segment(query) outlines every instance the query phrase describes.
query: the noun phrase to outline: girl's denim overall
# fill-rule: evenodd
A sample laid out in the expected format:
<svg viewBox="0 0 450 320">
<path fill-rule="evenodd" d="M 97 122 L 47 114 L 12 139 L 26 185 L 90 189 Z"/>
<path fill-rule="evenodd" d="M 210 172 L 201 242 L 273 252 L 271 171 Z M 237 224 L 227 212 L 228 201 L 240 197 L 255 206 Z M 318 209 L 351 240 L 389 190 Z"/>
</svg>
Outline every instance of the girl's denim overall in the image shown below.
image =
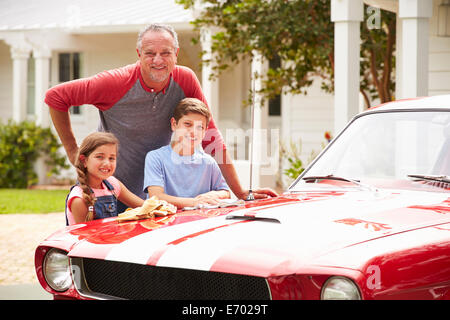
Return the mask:
<svg viewBox="0 0 450 320">
<path fill-rule="evenodd" d="M 117 208 L 117 199 L 115 195 L 114 188 L 107 180 L 103 180 L 103 182 L 106 186 L 112 193 L 112 195 L 109 195 L 97 197 L 94 207 L 94 220 L 99 219 L 116 216 L 118 215 Z M 67 204 L 69 194 L 66 198 L 66 208 L 65 212 L 66 218 L 66 225 L 68 225 L 67 210 Z M 77 183 L 76 185 L 72 186 L 69 192 L 76 186 L 79 184 Z"/>
</svg>

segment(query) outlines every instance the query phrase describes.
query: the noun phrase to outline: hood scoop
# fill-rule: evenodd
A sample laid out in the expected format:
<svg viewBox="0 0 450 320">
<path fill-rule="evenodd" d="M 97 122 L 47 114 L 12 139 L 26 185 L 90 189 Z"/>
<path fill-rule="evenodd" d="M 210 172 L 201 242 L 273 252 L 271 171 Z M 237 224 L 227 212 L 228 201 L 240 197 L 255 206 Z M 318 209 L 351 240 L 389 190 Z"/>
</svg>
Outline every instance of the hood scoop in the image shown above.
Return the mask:
<svg viewBox="0 0 450 320">
<path fill-rule="evenodd" d="M 273 217 L 269 217 L 260 215 L 258 217 L 258 213 L 254 211 L 249 211 L 244 214 L 230 214 L 226 216 L 227 221 L 228 220 L 241 220 L 256 221 L 260 221 L 276 223 L 280 223 L 282 222 L 278 219 Z"/>
</svg>

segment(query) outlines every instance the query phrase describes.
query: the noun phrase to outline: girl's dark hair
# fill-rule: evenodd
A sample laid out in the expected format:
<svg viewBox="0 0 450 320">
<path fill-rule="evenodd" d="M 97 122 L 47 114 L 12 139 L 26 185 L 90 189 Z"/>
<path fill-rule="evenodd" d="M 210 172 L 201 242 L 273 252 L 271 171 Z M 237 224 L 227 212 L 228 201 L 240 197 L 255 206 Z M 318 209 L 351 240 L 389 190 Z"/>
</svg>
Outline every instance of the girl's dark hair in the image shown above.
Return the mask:
<svg viewBox="0 0 450 320">
<path fill-rule="evenodd" d="M 117 138 L 111 133 L 105 132 L 95 132 L 88 135 L 82 142 L 79 148 L 77 156 L 75 163 L 75 167 L 77 172 L 79 186 L 80 186 L 83 192 L 83 199 L 88 207 L 94 206 L 96 199 L 90 188 L 88 184 L 88 173 L 87 169 L 84 164 L 84 162 L 80 160 L 80 156 L 82 155 L 86 158 L 96 149 L 101 146 L 108 144 L 114 144 L 118 147 L 119 143 Z M 93 211 L 89 210 L 85 220 L 87 221 L 93 220 Z"/>
</svg>

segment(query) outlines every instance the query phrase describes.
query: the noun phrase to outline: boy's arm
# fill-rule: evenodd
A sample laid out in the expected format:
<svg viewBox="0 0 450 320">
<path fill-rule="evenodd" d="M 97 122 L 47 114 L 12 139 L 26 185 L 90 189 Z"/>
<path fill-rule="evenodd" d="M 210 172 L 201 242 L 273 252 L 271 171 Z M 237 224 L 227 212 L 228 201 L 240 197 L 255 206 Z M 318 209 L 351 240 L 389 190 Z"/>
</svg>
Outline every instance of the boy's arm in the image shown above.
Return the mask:
<svg viewBox="0 0 450 320">
<path fill-rule="evenodd" d="M 209 204 L 214 205 L 218 203 L 217 198 L 212 196 L 213 195 L 202 194 L 194 198 L 179 197 L 168 195 L 164 192 L 164 188 L 160 186 L 149 186 L 147 189 L 149 197 L 154 196 L 161 200 L 164 200 L 180 208 L 189 207 L 195 207 L 200 204 Z"/>
<path fill-rule="evenodd" d="M 200 196 L 207 196 L 212 197 L 218 199 L 229 199 L 230 197 L 230 192 L 227 190 L 215 190 L 199 195 Z"/>
</svg>

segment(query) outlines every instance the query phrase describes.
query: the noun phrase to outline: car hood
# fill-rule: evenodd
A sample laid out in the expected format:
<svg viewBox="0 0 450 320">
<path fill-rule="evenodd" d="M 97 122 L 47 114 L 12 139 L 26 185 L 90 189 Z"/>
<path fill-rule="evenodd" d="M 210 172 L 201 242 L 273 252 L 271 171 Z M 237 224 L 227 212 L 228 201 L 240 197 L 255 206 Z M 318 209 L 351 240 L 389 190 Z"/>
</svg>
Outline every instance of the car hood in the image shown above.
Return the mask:
<svg viewBox="0 0 450 320">
<path fill-rule="evenodd" d="M 344 191 L 285 194 L 277 198 L 252 202 L 243 207 L 180 212 L 170 217 L 121 223 L 112 218 L 69 227 L 47 239 L 53 243 L 64 242 L 70 256 L 75 256 L 161 266 L 246 274 L 265 277 L 275 275 L 296 273 L 302 266 L 313 265 L 318 258 L 344 248 L 376 239 L 449 222 L 450 200 L 448 193 L 437 193 L 402 191 L 395 192 L 382 190 L 377 192 Z"/>
</svg>

